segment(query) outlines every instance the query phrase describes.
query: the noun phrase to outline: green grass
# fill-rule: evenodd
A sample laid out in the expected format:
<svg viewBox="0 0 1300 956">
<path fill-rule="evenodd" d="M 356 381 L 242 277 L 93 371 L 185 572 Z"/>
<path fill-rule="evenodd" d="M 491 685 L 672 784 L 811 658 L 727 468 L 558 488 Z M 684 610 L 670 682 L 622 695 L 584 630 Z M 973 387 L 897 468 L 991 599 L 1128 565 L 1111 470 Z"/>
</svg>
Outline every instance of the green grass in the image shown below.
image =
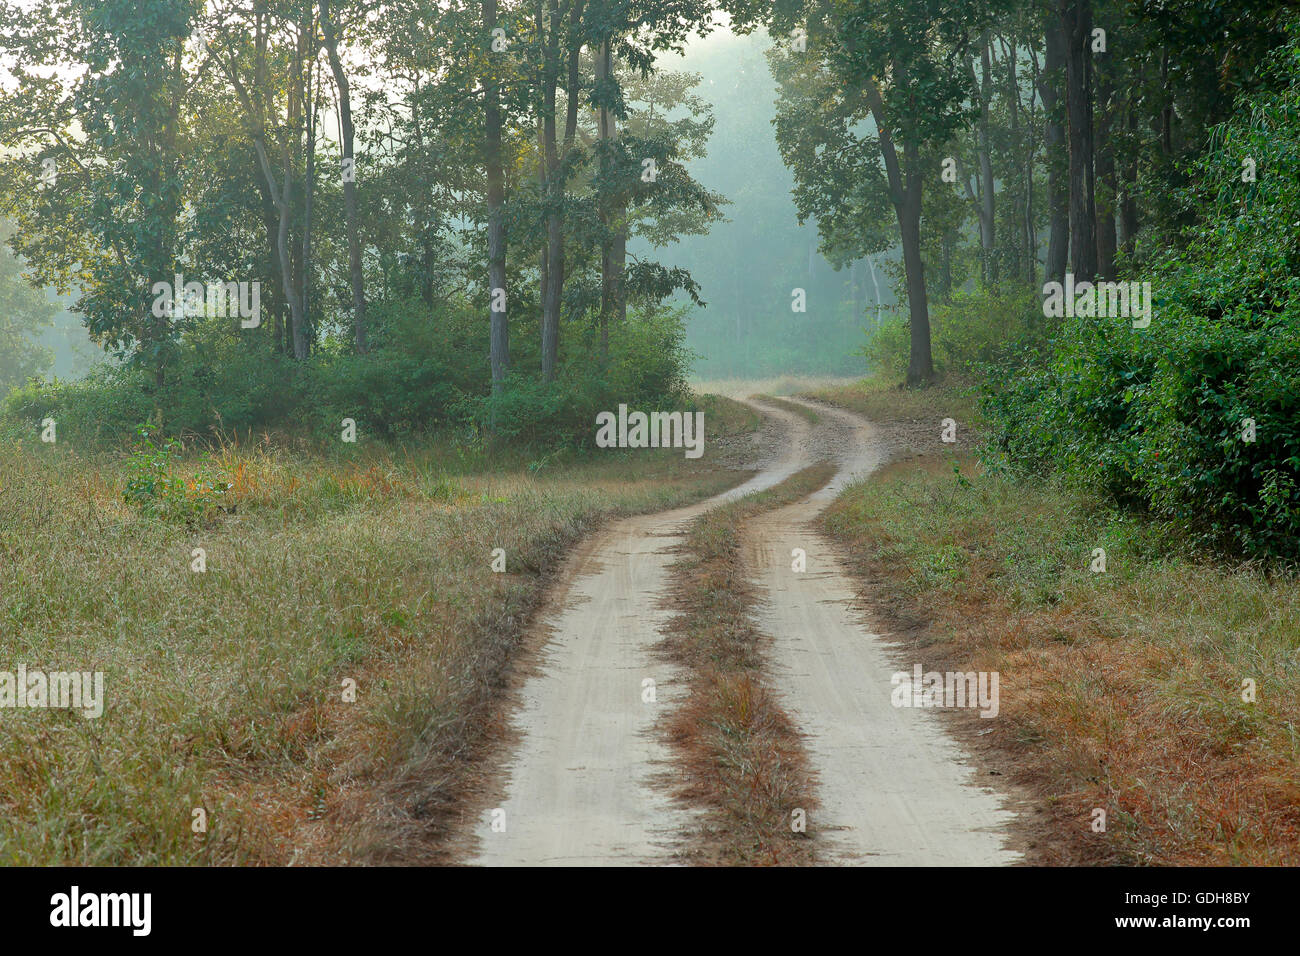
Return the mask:
<svg viewBox="0 0 1300 956">
<path fill-rule="evenodd" d="M 969 384 L 955 377 L 922 389 L 906 388 L 884 375 L 875 375 L 852 384 L 813 389 L 805 393 L 806 397 L 847 408 L 873 421 L 928 419 L 936 416 L 951 417 L 963 422 L 977 423 L 979 419 L 974 391 Z"/>
<path fill-rule="evenodd" d="M 0 448 L 0 668 L 104 670 L 106 711 L 98 721 L 60 710 L 0 710 L 0 862 L 19 864 L 261 864 L 438 859 L 452 826 L 446 812 L 488 727 L 498 714 L 503 676 L 551 568 L 570 545 L 610 515 L 670 507 L 720 491 L 742 479 L 707 446 L 704 458 L 691 462 L 678 451 L 569 454 L 538 464 L 522 452 L 491 453 L 448 443 L 396 448 L 365 446 L 314 453 L 267 444 L 226 446 L 203 466 L 232 483 L 221 507 L 189 521 L 154 517 L 122 501 L 129 462 L 120 453 L 82 457 L 62 434 L 58 446 L 11 442 Z M 723 400 L 706 400 L 710 443 L 751 428 L 753 413 Z M 207 833 L 191 832 L 192 809 L 207 810 Z M 206 550 L 207 573 L 191 571 L 193 549 Z M 491 571 L 492 550 L 506 552 L 506 574 Z M 356 703 L 343 701 L 343 680 L 357 681 Z M 177 472 L 190 475 L 200 464 L 187 454 Z"/>
</svg>

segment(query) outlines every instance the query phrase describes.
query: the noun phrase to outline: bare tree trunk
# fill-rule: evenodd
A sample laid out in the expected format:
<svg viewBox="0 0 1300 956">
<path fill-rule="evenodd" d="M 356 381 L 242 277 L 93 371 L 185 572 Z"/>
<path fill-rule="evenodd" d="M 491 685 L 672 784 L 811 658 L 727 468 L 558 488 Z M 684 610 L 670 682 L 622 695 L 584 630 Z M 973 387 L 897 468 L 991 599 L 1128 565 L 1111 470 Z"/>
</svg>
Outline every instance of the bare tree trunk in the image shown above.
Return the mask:
<svg viewBox="0 0 1300 956">
<path fill-rule="evenodd" d="M 1016 151 L 1021 142 L 1020 123 L 1021 107 L 1017 73 L 1016 46 L 1014 38 L 1009 42 L 1002 38 L 1006 61 L 1006 97 L 1010 121 L 1012 166 L 1020 167 L 1019 158 Z M 1019 196 L 1012 195 L 1013 206 L 1017 212 L 1018 238 L 1009 244 L 1009 262 L 1011 274 L 1019 278 L 1022 274 L 1022 256 L 1032 248 L 1029 239 L 1030 224 L 1025 211 L 1031 202 L 1030 192 L 1032 181 L 1032 172 L 1023 183 Z M 1032 160 L 1028 160 L 1025 167 L 1020 168 L 1022 173 L 1031 170 Z"/>
<path fill-rule="evenodd" d="M 1136 192 L 1138 172 L 1136 156 L 1127 156 L 1123 165 L 1122 178 L 1123 182 L 1121 199 L 1119 205 L 1119 245 L 1126 257 L 1134 253 L 1135 239 L 1139 226 Z M 1136 118 L 1133 103 L 1130 97 L 1126 103 L 1125 115 L 1126 129 L 1132 138 L 1136 134 Z"/>
<path fill-rule="evenodd" d="M 549 0 L 547 6 L 550 12 L 550 32 L 542 34 L 545 44 L 543 63 L 543 141 L 546 170 L 546 236 L 547 276 L 541 334 L 541 369 L 544 382 L 554 380 L 558 355 L 558 336 L 564 277 L 564 256 L 562 206 L 564 195 L 557 141 L 557 93 L 559 74 L 559 39 L 561 28 L 557 0 Z M 539 30 L 544 30 L 542 4 L 539 0 L 538 15 Z"/>
<path fill-rule="evenodd" d="M 306 89 L 307 99 L 305 112 L 306 118 L 305 186 L 304 200 L 302 246 L 298 285 L 302 291 L 304 323 L 309 330 L 313 327 L 310 298 L 312 267 L 311 263 L 312 213 L 314 194 L 314 161 L 320 96 L 319 81 L 313 98 L 313 79 L 309 70 Z M 316 49 L 311 49 L 311 63 L 315 63 Z"/>
<path fill-rule="evenodd" d="M 929 318 L 920 241 L 920 226 L 923 177 L 919 168 L 919 147 L 913 140 L 904 144 L 905 181 L 891 133 L 884 120 L 884 109 L 879 90 L 870 80 L 864 90 L 878 130 L 878 139 L 899 224 L 903 250 L 910 323 L 910 352 L 907 384 L 913 386 L 929 385 L 934 379 Z M 900 84 L 907 78 L 900 76 Z"/>
<path fill-rule="evenodd" d="M 295 287 L 293 266 L 288 240 L 292 201 L 293 146 L 301 134 L 298 128 L 300 118 L 302 53 L 301 41 L 293 65 L 294 80 L 289 84 L 287 125 L 289 129 L 284 138 L 283 157 L 283 185 L 277 185 L 276 176 L 269 159 L 266 137 L 267 120 L 264 96 L 267 85 L 266 53 L 267 37 L 264 18 L 259 14 L 254 33 L 254 75 L 252 91 L 241 80 L 233 58 L 225 61 L 218 59 L 235 89 L 245 110 L 247 123 L 268 194 L 278 213 L 275 248 L 285 300 L 289 309 L 289 330 L 295 359 L 306 359 L 308 352 L 308 343 L 303 323 L 302 303 Z"/>
<path fill-rule="evenodd" d="M 288 349 L 284 331 L 285 327 L 282 302 L 278 298 L 283 294 L 275 288 L 268 288 L 263 303 L 264 308 L 271 316 L 272 341 L 276 352 L 284 353 Z M 278 215 L 275 204 L 265 182 L 261 180 L 258 184 L 262 199 L 262 214 L 268 250 L 275 251 L 278 230 Z M 279 259 L 273 254 L 270 258 L 271 276 L 273 286 L 283 286 L 279 271 Z"/>
<path fill-rule="evenodd" d="M 539 195 L 544 203 L 547 195 L 547 178 L 545 154 L 545 141 L 543 124 L 539 116 L 537 130 L 537 152 L 538 160 L 537 173 Z M 543 241 L 539 255 L 539 292 L 543 313 L 543 325 L 545 320 L 545 310 L 549 295 L 549 279 L 550 273 L 548 251 L 548 243 Z"/>
<path fill-rule="evenodd" d="M 493 394 L 500 394 L 509 365 L 509 334 L 506 289 L 506 240 L 504 215 L 505 191 L 501 149 L 503 120 L 500 105 L 500 91 L 493 72 L 490 68 L 483 80 L 485 100 L 485 148 L 488 218 L 488 269 L 490 312 L 490 360 Z M 482 8 L 485 30 L 490 34 L 497 21 L 496 0 L 483 0 Z M 499 310 L 495 309 L 497 289 L 504 300 Z"/>
<path fill-rule="evenodd" d="M 1115 109 L 1113 86 L 1109 79 L 1104 79 L 1100 85 L 1098 95 L 1101 117 L 1098 126 L 1098 142 L 1096 158 L 1096 175 L 1101 187 L 1096 203 L 1097 217 L 1097 243 L 1098 277 L 1107 280 L 1116 279 L 1116 208 L 1118 192 L 1113 147 L 1113 138 L 1111 134 Z"/>
<path fill-rule="evenodd" d="M 1062 22 L 1067 38 L 1066 55 L 1067 77 L 1066 97 L 1069 137 L 1071 260 L 1075 281 L 1092 281 L 1097 275 L 1097 250 L 1094 166 L 1094 140 L 1091 85 L 1092 79 L 1091 43 L 1092 17 L 1091 0 L 1059 0 Z"/>
<path fill-rule="evenodd" d="M 992 89 L 989 34 L 987 30 L 983 33 L 981 44 L 980 116 L 979 125 L 979 157 L 981 184 L 981 231 L 984 281 L 986 286 L 994 284 L 997 280 L 995 200 L 989 127 L 989 107 Z"/>
<path fill-rule="evenodd" d="M 601 198 L 600 217 L 607 234 L 602 244 L 602 293 L 600 319 L 601 353 L 603 359 L 608 356 L 608 328 L 611 321 L 623 321 L 626 317 L 626 306 L 622 290 L 622 278 L 626 255 L 626 238 L 622 222 L 625 211 L 614 195 Z M 602 148 L 601 168 L 603 177 L 611 176 L 613 168 L 611 149 L 617 134 L 617 119 L 613 111 L 602 105 L 598 119 L 598 135 Z M 612 46 L 607 40 L 598 51 L 596 65 L 596 79 L 598 83 L 608 83 L 613 77 Z"/>
<path fill-rule="evenodd" d="M 1049 11 L 1046 16 L 1044 69 L 1039 91 L 1044 104 L 1045 127 L 1044 138 L 1048 176 L 1047 182 L 1049 225 L 1049 237 L 1045 265 L 1045 281 L 1064 281 L 1069 252 L 1069 192 L 1064 160 L 1065 131 L 1061 118 L 1066 52 L 1066 34 L 1060 17 Z"/>
<path fill-rule="evenodd" d="M 350 85 L 338 55 L 338 33 L 331 14 L 329 0 L 320 0 L 321 23 L 328 57 L 338 96 L 341 133 L 342 166 L 346 173 L 343 177 L 345 223 L 349 253 L 349 268 L 353 304 L 354 338 L 357 351 L 363 354 L 368 351 L 365 293 L 358 220 L 358 208 L 355 178 L 354 128 L 350 103 Z"/>
</svg>

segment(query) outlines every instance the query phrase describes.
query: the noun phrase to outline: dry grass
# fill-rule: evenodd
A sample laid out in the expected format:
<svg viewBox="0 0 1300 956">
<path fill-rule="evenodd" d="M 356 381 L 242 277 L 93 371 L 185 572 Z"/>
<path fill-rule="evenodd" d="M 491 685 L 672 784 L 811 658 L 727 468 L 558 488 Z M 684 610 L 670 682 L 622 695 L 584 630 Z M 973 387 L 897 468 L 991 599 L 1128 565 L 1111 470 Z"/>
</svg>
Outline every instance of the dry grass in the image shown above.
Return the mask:
<svg viewBox="0 0 1300 956">
<path fill-rule="evenodd" d="M 963 484 L 950 463 L 933 456 L 918 462 L 895 465 L 848 489 L 824 516 L 826 528 L 853 552 L 869 595 L 895 633 L 922 644 L 937 669 L 996 670 L 1001 674 L 1001 714 L 983 743 L 993 746 L 1039 796 L 1052 822 L 1038 851 L 1041 862 L 1068 864 L 1295 865 L 1300 862 L 1300 711 L 1300 584 L 1294 577 L 1269 576 L 1250 566 L 1227 567 L 1182 548 L 1161 529 L 1115 513 L 1101 502 L 1049 485 L 1015 485 L 982 472 L 969 458 L 962 462 Z M 1089 571 L 1094 547 L 1106 549 L 1106 573 Z M 1093 808 L 1108 812 L 1105 833 L 1091 830 Z M 1256 702 L 1243 702 L 1243 681 L 1255 681 Z"/>
<path fill-rule="evenodd" d="M 810 812 L 815 805 L 807 760 L 799 734 L 776 700 L 763 673 L 765 637 L 750 622 L 754 595 L 742 567 L 739 528 L 753 515 L 805 497 L 824 485 L 835 472 L 832 465 L 820 464 L 801 471 L 775 488 L 711 509 L 694 522 L 681 549 L 685 556 L 672 568 L 679 611 L 661 647 L 671 660 L 687 669 L 690 697 L 671 717 L 668 731 L 682 770 L 681 797 L 707 808 L 696 841 L 697 861 L 737 865 L 804 865 L 813 862 L 811 834 L 791 832 L 791 812 L 796 806 Z"/>
<path fill-rule="evenodd" d="M 693 462 L 677 451 L 596 454 L 584 459 L 530 462 L 443 445 L 403 449 L 362 448 L 325 456 L 286 451 L 269 441 L 225 447 L 203 466 L 233 483 L 225 507 L 197 524 L 150 518 L 122 502 L 126 468 L 122 455 L 83 458 L 63 444 L 0 446 L 0 668 L 104 670 L 106 711 L 97 721 L 63 710 L 0 710 L 0 862 L 23 864 L 261 864 L 431 861 L 439 859 L 456 821 L 449 811 L 492 721 L 517 641 L 552 568 L 569 545 L 610 515 L 668 507 L 716 493 L 743 478 L 714 452 L 753 423 L 751 411 L 713 400 L 707 455 Z M 191 811 L 202 806 L 209 814 L 206 834 L 191 832 Z M 191 551 L 206 549 L 207 573 L 191 572 Z M 491 572 L 492 551 L 506 550 L 506 573 Z M 344 702 L 342 683 L 356 680 L 356 703 Z M 187 456 L 182 473 L 201 467 Z"/>
<path fill-rule="evenodd" d="M 712 379 L 699 381 L 693 384 L 696 390 L 735 399 L 742 399 L 756 393 L 767 395 L 793 395 L 816 389 L 831 389 L 852 385 L 856 379 L 850 377 L 785 375 L 760 379 L 746 378 Z"/>
<path fill-rule="evenodd" d="M 820 423 L 821 417 L 817 411 L 803 404 L 789 401 L 770 395 L 756 395 L 752 397 L 785 410 L 801 417 L 811 424 L 815 425 Z"/>
<path fill-rule="evenodd" d="M 876 377 L 854 382 L 812 389 L 802 396 L 846 408 L 876 422 L 931 422 L 950 416 L 962 424 L 978 425 L 978 415 L 971 387 L 956 378 L 924 389 L 914 389 Z"/>
</svg>

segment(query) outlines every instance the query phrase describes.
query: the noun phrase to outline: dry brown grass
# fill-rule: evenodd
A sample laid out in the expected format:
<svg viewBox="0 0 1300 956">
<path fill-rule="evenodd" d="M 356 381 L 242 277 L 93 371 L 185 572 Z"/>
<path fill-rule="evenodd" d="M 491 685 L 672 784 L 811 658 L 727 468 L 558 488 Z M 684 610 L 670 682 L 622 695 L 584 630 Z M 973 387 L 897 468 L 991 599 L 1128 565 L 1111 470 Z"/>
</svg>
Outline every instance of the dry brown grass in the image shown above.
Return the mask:
<svg viewBox="0 0 1300 956">
<path fill-rule="evenodd" d="M 736 865 L 804 865 L 814 862 L 811 835 L 791 832 L 791 811 L 797 807 L 809 812 L 815 805 L 808 763 L 799 734 L 775 697 L 765 677 L 763 647 L 768 638 L 752 626 L 750 612 L 755 596 L 742 567 L 739 528 L 752 515 L 799 499 L 821 488 L 835 472 L 832 465 L 818 464 L 801 471 L 773 489 L 711 509 L 694 522 L 682 547 L 684 557 L 673 566 L 674 585 L 680 615 L 676 617 L 661 647 L 670 659 L 686 668 L 690 690 L 688 699 L 671 717 L 668 730 L 682 773 L 679 794 L 693 804 L 707 808 L 695 840 L 695 861 Z"/>
</svg>

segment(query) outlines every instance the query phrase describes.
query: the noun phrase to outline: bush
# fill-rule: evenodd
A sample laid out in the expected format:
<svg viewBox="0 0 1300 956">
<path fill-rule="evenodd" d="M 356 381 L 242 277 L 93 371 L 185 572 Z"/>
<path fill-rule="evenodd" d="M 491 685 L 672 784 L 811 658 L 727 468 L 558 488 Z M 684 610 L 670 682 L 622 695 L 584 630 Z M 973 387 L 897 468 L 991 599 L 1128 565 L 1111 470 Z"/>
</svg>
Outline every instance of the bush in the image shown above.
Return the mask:
<svg viewBox="0 0 1300 956">
<path fill-rule="evenodd" d="M 197 322 L 178 344 L 177 360 L 163 388 L 157 388 L 151 372 L 138 366 L 105 366 L 81 382 L 33 383 L 12 392 L 0 407 L 0 431 L 15 438 L 34 437 L 43 418 L 55 418 L 62 437 L 78 444 L 119 444 L 135 433 L 138 422 L 150 421 L 157 434 L 213 442 L 226 434 L 264 428 L 336 443 L 344 418 L 355 420 L 360 435 L 392 440 L 439 431 L 462 430 L 484 434 L 493 420 L 498 439 L 548 449 L 592 443 L 595 413 L 625 404 L 645 410 L 683 407 L 689 393 L 684 378 L 690 357 L 683 344 L 683 309 L 658 309 L 632 315 L 611 331 L 608 358 L 602 358 L 595 335 L 575 323 L 565 328 L 560 368 L 554 382 L 543 383 L 535 372 L 535 318 L 518 317 L 512 349 L 513 370 L 501 394 L 491 397 L 487 325 L 482 312 L 457 301 L 441 303 L 433 314 L 419 298 L 378 303 L 373 310 L 373 348 L 366 356 L 352 353 L 345 342 L 329 339 L 307 362 L 298 362 L 224 321 Z"/>
<path fill-rule="evenodd" d="M 178 460 L 184 449 L 177 439 L 155 442 L 150 426 L 140 426 L 137 430 L 138 440 L 127 464 L 128 478 L 123 495 L 125 503 L 138 507 L 145 514 L 169 520 L 180 520 L 194 526 L 199 525 L 222 505 L 229 483 L 208 468 L 205 461 L 188 479 L 177 471 Z"/>
<path fill-rule="evenodd" d="M 691 358 L 684 345 L 683 307 L 631 313 L 627 322 L 610 328 L 608 358 L 603 362 L 594 337 L 571 336 L 555 381 L 546 384 L 536 377 L 512 372 L 500 394 L 472 403 L 473 418 L 481 430 L 493 429 L 499 439 L 541 446 L 589 446 L 594 443 L 596 414 L 601 411 L 616 411 L 620 402 L 638 410 L 684 409 L 689 402 L 689 390 L 684 376 Z"/>
<path fill-rule="evenodd" d="M 1066 319 L 1045 363 L 1022 358 L 987 378 L 984 408 L 994 424 L 991 461 L 1022 474 L 1057 468 L 1069 479 L 1102 488 L 1116 498 L 1178 523 L 1194 541 L 1233 548 L 1249 555 L 1300 559 L 1300 226 L 1300 36 L 1275 58 L 1272 68 L 1280 88 L 1240 102 L 1236 118 L 1216 130 L 1208 153 L 1192 168 L 1194 186 L 1182 200 L 1202 215 L 1186 236 L 1186 249 L 1152 257 L 1153 318 L 1150 328 L 1134 331 L 1127 319 Z M 1240 182 L 1241 156 L 1254 156 L 1261 172 L 1257 183 Z M 1248 422 L 1254 422 L 1254 441 L 1246 440 Z"/>
<path fill-rule="evenodd" d="M 935 302 L 930 305 L 932 356 L 937 375 L 967 376 L 978 366 L 1004 358 L 1008 351 L 1008 343 L 1038 341 L 1045 333 L 1047 320 L 1042 318 L 1041 301 L 1032 290 L 1016 289 L 957 291 L 949 302 Z M 886 319 L 878 329 L 868 331 L 868 340 L 859 353 L 867 358 L 873 370 L 902 381 L 906 376 L 910 355 L 910 326 L 905 305 L 900 312 Z"/>
</svg>

